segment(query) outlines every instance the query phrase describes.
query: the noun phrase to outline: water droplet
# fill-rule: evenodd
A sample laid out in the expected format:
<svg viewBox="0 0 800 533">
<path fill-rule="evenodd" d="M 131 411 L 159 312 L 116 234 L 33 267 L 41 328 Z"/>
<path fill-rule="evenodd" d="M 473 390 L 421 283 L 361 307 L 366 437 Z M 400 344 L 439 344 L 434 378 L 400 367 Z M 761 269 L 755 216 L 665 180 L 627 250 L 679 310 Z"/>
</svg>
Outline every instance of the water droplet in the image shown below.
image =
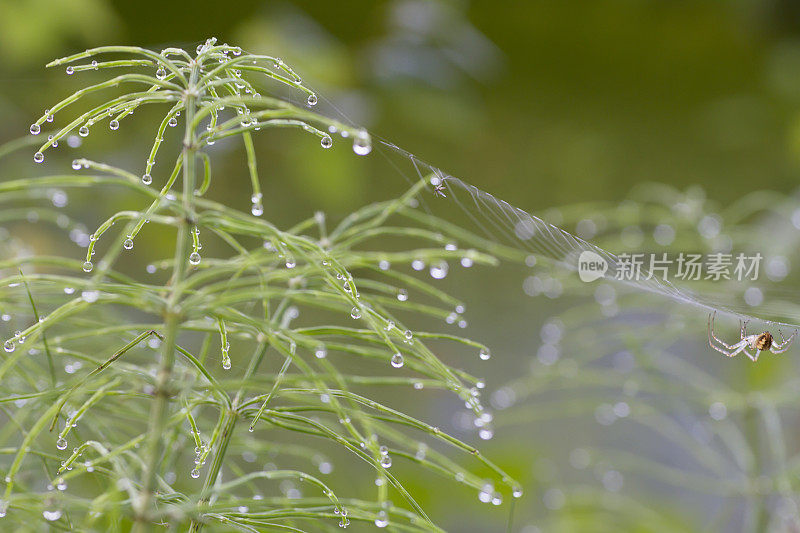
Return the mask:
<svg viewBox="0 0 800 533">
<path fill-rule="evenodd" d="M 62 450 L 66 449 L 68 444 L 66 440 L 62 437 L 59 437 L 56 443 L 56 445 L 57 449 Z"/>
<path fill-rule="evenodd" d="M 259 202 L 253 203 L 251 207 L 251 212 L 253 216 L 260 216 L 263 214 L 264 210 L 263 206 L 260 201 Z"/>
<path fill-rule="evenodd" d="M 318 100 L 317 96 L 314 94 L 310 94 L 307 99 L 307 102 L 309 106 L 314 106 L 317 104 Z"/>
<path fill-rule="evenodd" d="M 130 235 L 129 235 L 123 244 L 123 248 L 127 250 L 131 250 L 133 248 L 134 244 L 134 243 Z"/>
<path fill-rule="evenodd" d="M 407 301 L 408 299 L 408 293 L 406 289 L 399 289 L 397 293 L 397 299 L 400 301 Z"/>
<path fill-rule="evenodd" d="M 199 477 L 200 475 L 200 474 L 199 470 L 195 468 L 190 472 L 190 476 L 195 479 Z"/>
<path fill-rule="evenodd" d="M 83 271 L 89 273 L 87 272 L 91 272 L 93 268 L 93 263 L 92 265 L 91 261 L 85 261 L 82 266 Z"/>
<path fill-rule="evenodd" d="M 315 355 L 318 359 L 322 359 L 326 358 L 327 354 L 327 350 L 326 346 L 322 345 L 321 345 L 317 347 L 315 351 Z"/>
<path fill-rule="evenodd" d="M 296 267 L 296 260 L 291 256 L 287 256 L 285 262 L 285 264 L 286 268 L 291 269 Z"/>
<path fill-rule="evenodd" d="M 99 291 L 93 290 L 89 290 L 81 292 L 81 297 L 84 301 L 88 303 L 92 303 L 96 302 L 99 297 Z"/>
<path fill-rule="evenodd" d="M 89 128 L 86 126 L 82 126 L 79 130 L 78 132 L 81 137 L 85 137 L 88 136 L 89 132 Z"/>
<path fill-rule="evenodd" d="M 45 110 L 46 118 L 45 120 L 50 123 L 52 123 L 54 119 L 54 117 L 50 112 L 49 110 Z"/>
<path fill-rule="evenodd" d="M 512 496 L 515 498 L 521 498 L 523 494 L 523 491 L 521 487 L 514 487 L 513 489 Z"/>
<path fill-rule="evenodd" d="M 432 278 L 437 279 L 442 279 L 446 277 L 449 269 L 447 262 L 442 261 L 430 266 L 430 274 Z"/>
<path fill-rule="evenodd" d="M 152 176 L 148 173 L 147 173 L 142 176 L 142 183 L 146 185 L 150 185 L 152 182 Z"/>
<path fill-rule="evenodd" d="M 392 461 L 391 457 L 387 454 L 386 454 L 381 457 L 380 461 L 380 465 L 384 468 L 390 468 L 392 465 Z"/>
<path fill-rule="evenodd" d="M 326 134 L 321 138 L 320 143 L 322 147 L 323 148 L 327 149 L 332 147 L 333 142 L 331 136 Z"/>
<path fill-rule="evenodd" d="M 53 510 L 49 510 L 45 509 L 42 514 L 45 519 L 49 521 L 56 521 L 60 519 L 62 515 L 62 511 L 58 509 Z"/>
<path fill-rule="evenodd" d="M 4 350 L 9 353 L 13 352 L 15 349 L 15 345 L 13 341 L 9 340 L 6 340 L 4 344 Z"/>
<path fill-rule="evenodd" d="M 381 528 L 385 528 L 389 523 L 388 515 L 384 510 L 380 510 L 377 514 L 374 522 L 376 527 Z"/>
<path fill-rule="evenodd" d="M 56 487 L 59 491 L 63 491 L 67 489 L 67 485 L 66 481 L 62 478 L 61 477 L 57 479 L 56 483 Z"/>
<path fill-rule="evenodd" d="M 195 251 L 196 252 L 192 252 L 189 256 L 189 260 L 190 264 L 194 265 L 198 265 L 201 261 L 201 257 L 199 253 Z"/>
<path fill-rule="evenodd" d="M 395 368 L 401 368 L 404 364 L 404 359 L 402 354 L 398 352 L 393 355 L 391 359 L 391 365 Z"/>
<path fill-rule="evenodd" d="M 7 512 L 8 504 L 4 501 L 0 500 L 0 518 L 2 518 L 6 516 Z"/>
<path fill-rule="evenodd" d="M 72 75 L 74 72 L 74 70 L 73 66 L 67 66 L 66 69 L 66 74 L 68 75 Z"/>
<path fill-rule="evenodd" d="M 167 73 L 163 66 L 159 66 L 157 70 L 155 75 L 158 80 L 162 80 L 166 78 Z"/>
<path fill-rule="evenodd" d="M 119 127 L 119 122 L 116 120 L 111 120 L 109 123 L 109 128 L 112 130 L 117 130 Z"/>
<path fill-rule="evenodd" d="M 42 163 L 44 160 L 44 156 L 42 152 L 38 151 L 34 154 L 33 159 L 36 163 Z"/>
<path fill-rule="evenodd" d="M 168 125 L 171 127 L 176 127 L 178 123 L 177 118 L 175 117 L 171 117 L 168 122 Z"/>
<path fill-rule="evenodd" d="M 231 362 L 230 358 L 225 358 L 224 360 L 223 358 L 222 365 L 223 369 L 228 370 L 230 370 L 232 365 Z"/>
<path fill-rule="evenodd" d="M 404 336 L 406 340 L 412 340 L 413 336 L 413 334 L 410 330 L 406 330 L 404 333 Z"/>
<path fill-rule="evenodd" d="M 82 164 L 77 160 L 73 160 L 71 165 L 74 170 L 80 170 L 82 166 Z"/>
<path fill-rule="evenodd" d="M 489 483 L 485 483 L 481 489 L 478 496 L 479 500 L 484 503 L 489 503 L 492 498 L 492 494 L 494 490 L 493 486 Z"/>
<path fill-rule="evenodd" d="M 358 155 L 366 155 L 370 153 L 372 148 L 370 139 L 368 134 L 364 130 L 360 130 L 353 138 L 353 151 Z"/>
<path fill-rule="evenodd" d="M 481 360 L 489 360 L 491 356 L 491 354 L 488 348 L 484 347 L 482 347 L 479 352 L 479 356 Z"/>
<path fill-rule="evenodd" d="M 33 135 L 37 135 L 40 133 L 41 129 L 39 125 L 40 124 L 34 123 L 30 125 L 30 133 Z"/>
<path fill-rule="evenodd" d="M 362 315 L 360 309 L 356 307 L 353 307 L 350 314 L 353 319 L 357 319 L 361 318 Z"/>
</svg>

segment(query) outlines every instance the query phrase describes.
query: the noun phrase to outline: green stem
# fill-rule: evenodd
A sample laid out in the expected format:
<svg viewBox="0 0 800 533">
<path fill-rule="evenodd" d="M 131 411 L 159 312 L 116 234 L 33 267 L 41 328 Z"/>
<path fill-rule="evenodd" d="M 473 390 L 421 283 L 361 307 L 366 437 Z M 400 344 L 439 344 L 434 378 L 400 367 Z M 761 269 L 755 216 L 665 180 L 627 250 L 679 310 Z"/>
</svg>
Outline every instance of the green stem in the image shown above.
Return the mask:
<svg viewBox="0 0 800 533">
<path fill-rule="evenodd" d="M 141 532 L 149 530 L 152 524 L 151 513 L 157 477 L 162 455 L 162 439 L 167 421 L 171 391 L 171 381 L 176 348 L 176 342 L 182 318 L 181 300 L 183 291 L 183 284 L 187 271 L 189 233 L 194 211 L 195 167 L 197 147 L 195 134 L 192 126 L 197 104 L 197 81 L 199 66 L 194 63 L 185 95 L 186 127 L 183 142 L 183 208 L 186 215 L 178 226 L 173 275 L 170 281 L 172 289 L 165 308 L 165 332 L 154 400 L 152 407 L 145 448 L 145 463 L 142 482 L 142 489 L 137 511 L 134 531 Z"/>
<path fill-rule="evenodd" d="M 199 500 L 197 506 L 198 516 L 192 520 L 189 533 L 200 533 L 204 525 L 202 521 L 201 509 L 209 503 L 213 486 L 218 478 L 227 449 L 233 435 L 238 416 L 236 403 L 233 409 L 230 409 L 227 413 L 219 443 L 207 476 L 201 493 L 206 495 Z"/>
</svg>

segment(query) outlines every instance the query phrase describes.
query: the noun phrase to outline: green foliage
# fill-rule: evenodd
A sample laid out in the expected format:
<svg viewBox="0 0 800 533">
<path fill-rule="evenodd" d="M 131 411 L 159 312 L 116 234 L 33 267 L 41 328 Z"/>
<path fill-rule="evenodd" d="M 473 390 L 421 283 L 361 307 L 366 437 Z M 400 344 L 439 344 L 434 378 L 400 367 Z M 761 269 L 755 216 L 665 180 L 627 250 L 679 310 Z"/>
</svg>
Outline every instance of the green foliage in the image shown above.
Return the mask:
<svg viewBox="0 0 800 533">
<path fill-rule="evenodd" d="M 75 172 L 0 182 L 0 201 L 6 210 L 7 220 L 25 220 L 32 212 L 74 232 L 87 247 L 85 260 L 3 250 L 0 298 L 9 327 L 1 370 L 3 423 L 1 463 L 7 479 L 2 497 L 3 527 L 51 527 L 83 531 L 148 530 L 155 523 L 199 532 L 206 524 L 241 530 L 328 530 L 357 521 L 401 531 L 439 531 L 402 482 L 419 467 L 473 488 L 489 501 L 522 494 L 517 484 L 475 448 L 392 406 L 393 397 L 439 388 L 457 395 L 481 422 L 488 423 L 480 402 L 481 381 L 440 361 L 429 345 L 433 341 L 458 343 L 472 353 L 486 348 L 478 342 L 406 326 L 451 316 L 459 301 L 419 279 L 395 270 L 394 264 L 468 257 L 477 264 L 494 264 L 494 258 L 477 250 L 444 246 L 454 240 L 438 231 L 436 219 L 416 209 L 425 179 L 399 199 L 366 206 L 329 229 L 322 212 L 285 230 L 261 218 L 264 209 L 252 133 L 269 128 L 298 127 L 319 139 L 323 148 L 331 148 L 334 132 L 352 139 L 355 153 L 364 156 L 372 149 L 369 134 L 273 96 L 280 85 L 302 95 L 312 107 L 317 97 L 281 59 L 251 54 L 210 39 L 192 55 L 176 47 L 157 52 L 126 46 L 101 47 L 51 62 L 72 73 L 121 68 L 122 75 L 84 87 L 55 105 L 30 127 L 35 135 L 100 92 L 117 91 L 115 95 L 76 112 L 39 147 L 33 161 L 41 162 L 56 143 L 75 131 L 84 137 L 105 122 L 115 131 L 138 109 L 157 104 L 166 108 L 141 178 L 128 170 L 83 158 L 71 163 Z M 81 189 L 117 191 L 142 207 L 113 213 L 89 236 L 55 207 L 42 207 L 41 200 Z M 212 144 L 239 140 L 244 144 L 253 195 L 250 215 L 205 197 L 214 185 L 243 177 L 214 175 Z M 149 222 L 148 235 L 175 235 L 174 256 L 149 266 L 147 275 L 132 274 L 125 259 L 150 237 L 140 233 Z M 153 170 L 165 137 L 182 122 L 181 147 L 168 176 Z M 366 481 L 367 489 L 344 476 L 325 481 L 333 466 Z M 30 143 L 18 142 L 0 149 L 0 155 Z"/>
</svg>

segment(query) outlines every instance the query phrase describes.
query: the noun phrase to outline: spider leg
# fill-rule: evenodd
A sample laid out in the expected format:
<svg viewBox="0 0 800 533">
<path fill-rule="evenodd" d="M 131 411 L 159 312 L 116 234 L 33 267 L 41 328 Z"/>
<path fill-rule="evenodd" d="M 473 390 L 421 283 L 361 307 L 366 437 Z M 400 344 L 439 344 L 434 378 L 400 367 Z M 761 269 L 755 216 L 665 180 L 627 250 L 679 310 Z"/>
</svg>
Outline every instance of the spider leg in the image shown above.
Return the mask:
<svg viewBox="0 0 800 533">
<path fill-rule="evenodd" d="M 746 349 L 743 349 L 743 353 L 749 357 L 753 362 L 756 362 L 761 352 L 761 350 L 756 350 L 755 349 L 754 354 L 749 353 Z"/>
<path fill-rule="evenodd" d="M 779 329 L 778 331 L 784 341 L 780 343 L 774 342 L 770 349 L 771 352 L 777 354 L 785 352 L 790 346 L 792 342 L 798 333 L 797 329 L 787 340 Z"/>
<path fill-rule="evenodd" d="M 740 320 L 741 330 L 741 338 L 743 339 L 747 336 L 746 333 L 746 328 L 749 321 L 750 320 L 746 320 L 742 322 Z"/>
<path fill-rule="evenodd" d="M 710 342 L 711 347 L 721 353 L 729 357 L 734 357 L 743 351 L 753 360 L 753 356 L 749 354 L 746 350 L 749 340 L 745 339 L 731 346 L 725 345 L 728 349 L 727 350 L 719 346 L 717 346 Z"/>
<path fill-rule="evenodd" d="M 708 325 L 708 331 L 709 343 L 713 348 L 717 348 L 712 344 L 712 338 L 720 344 L 729 350 L 733 350 L 739 343 L 732 345 L 728 344 L 717 337 L 714 331 L 714 323 L 715 319 L 716 311 L 709 314 Z"/>
</svg>

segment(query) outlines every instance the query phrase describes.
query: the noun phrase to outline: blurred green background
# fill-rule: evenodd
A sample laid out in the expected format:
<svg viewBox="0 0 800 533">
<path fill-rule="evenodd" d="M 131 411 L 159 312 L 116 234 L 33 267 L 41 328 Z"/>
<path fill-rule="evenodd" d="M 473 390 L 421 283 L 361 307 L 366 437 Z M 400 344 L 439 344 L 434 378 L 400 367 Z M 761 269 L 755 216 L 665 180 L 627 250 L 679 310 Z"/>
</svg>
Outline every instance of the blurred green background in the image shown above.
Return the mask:
<svg viewBox="0 0 800 533">
<path fill-rule="evenodd" d="M 84 0 L 0 0 L 0 143 L 22 136 L 47 107 L 79 87 L 80 81 L 43 66 L 51 59 L 102 44 L 134 44 L 158 50 L 167 46 L 193 47 L 211 36 L 254 52 L 280 56 L 324 97 L 318 109 L 335 117 L 345 117 L 450 173 L 530 212 L 574 204 L 617 203 L 643 182 L 661 182 L 680 189 L 699 184 L 721 208 L 754 190 L 768 189 L 787 194 L 795 192 L 800 157 L 800 4 L 791 0 L 550 2 L 300 1 L 179 2 Z M 322 151 L 301 134 L 278 132 L 257 137 L 267 218 L 278 223 L 290 223 L 321 209 L 335 219 L 368 202 L 397 195 L 414 175 L 406 164 L 398 174 L 376 150 L 366 163 L 346 149 Z M 490 390 L 525 370 L 540 341 L 537 331 L 555 303 L 519 299 L 520 278 L 494 278 L 477 282 L 464 273 L 446 282 L 469 305 L 470 335 L 496 347 L 491 369 L 468 368 L 488 375 Z M 89 136 L 79 148 L 64 147 L 35 168 L 28 156 L 0 161 L 4 176 L 67 171 L 70 159 L 80 155 L 111 162 L 140 174 L 158 118 L 142 113 L 147 119 L 128 121 L 117 134 Z M 509 509 L 478 507 L 475 496 L 445 485 L 416 487 L 431 514 L 454 531 L 501 531 Z M 525 439 L 538 433 L 533 424 L 513 435 L 500 432 L 485 448 L 524 481 L 543 480 L 558 461 Z M 247 211 L 250 194 L 240 147 L 217 147 L 213 196 Z M 550 507 L 535 490 L 517 504 L 515 530 L 534 532 Z M 70 200 L 87 206 L 81 217 L 90 228 L 126 201 L 97 192 Z M 79 258 L 82 250 L 30 229 L 29 245 L 38 251 L 62 247 Z M 165 254 L 169 241 L 152 242 L 131 260 L 136 269 Z M 451 416 L 452 405 L 418 406 L 430 418 Z M 662 509 L 692 504 L 679 500 L 649 502 Z M 560 429 L 573 435 L 584 430 L 566 421 Z"/>
</svg>

